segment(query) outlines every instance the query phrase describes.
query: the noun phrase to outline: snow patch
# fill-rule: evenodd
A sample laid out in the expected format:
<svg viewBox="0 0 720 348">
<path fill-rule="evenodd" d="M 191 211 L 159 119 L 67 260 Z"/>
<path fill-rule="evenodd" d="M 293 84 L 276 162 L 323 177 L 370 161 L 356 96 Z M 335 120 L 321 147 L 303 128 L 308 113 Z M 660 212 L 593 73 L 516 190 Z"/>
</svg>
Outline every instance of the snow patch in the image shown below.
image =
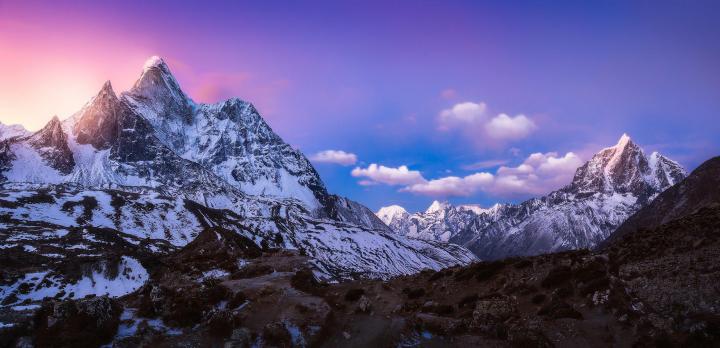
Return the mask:
<svg viewBox="0 0 720 348">
<path fill-rule="evenodd" d="M 54 297 L 62 291 L 64 295 L 60 298 L 71 298 L 76 299 L 91 295 L 118 297 L 134 292 L 142 286 L 149 278 L 148 272 L 136 259 L 123 255 L 118 265 L 117 276 L 113 278 L 108 277 L 106 266 L 102 267 L 102 271 L 93 271 L 91 275 L 83 277 L 75 283 L 64 283 L 62 278 L 52 274 L 48 271 L 27 273 L 21 279 L 10 285 L 0 287 L 0 298 L 5 299 L 12 293 L 16 293 L 19 302 L 26 300 L 39 301 L 47 297 Z M 30 291 L 26 293 L 16 292 L 21 284 L 29 284 Z"/>
</svg>

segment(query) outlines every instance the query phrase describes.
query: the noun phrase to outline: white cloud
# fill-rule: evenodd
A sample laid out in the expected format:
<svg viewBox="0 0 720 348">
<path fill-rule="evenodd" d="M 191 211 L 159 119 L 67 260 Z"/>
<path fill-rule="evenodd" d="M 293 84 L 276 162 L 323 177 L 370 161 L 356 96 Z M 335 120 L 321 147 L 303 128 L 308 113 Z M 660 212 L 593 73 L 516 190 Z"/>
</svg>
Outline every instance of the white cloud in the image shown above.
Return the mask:
<svg viewBox="0 0 720 348">
<path fill-rule="evenodd" d="M 404 165 L 396 168 L 388 167 L 373 163 L 366 168 L 355 167 L 350 174 L 354 177 L 365 177 L 369 179 L 373 182 L 386 184 L 389 185 L 412 185 L 426 181 L 419 171 L 409 170 L 407 166 Z M 363 184 L 367 186 L 367 182 Z"/>
<path fill-rule="evenodd" d="M 402 191 L 436 197 L 463 196 L 468 196 L 492 184 L 494 175 L 484 172 L 469 175 L 464 177 L 450 176 L 408 186 L 400 190 Z"/>
<path fill-rule="evenodd" d="M 462 102 L 455 105 L 452 108 L 441 111 L 438 117 L 439 129 L 442 130 L 448 130 L 462 125 L 479 123 L 485 121 L 487 107 L 485 103 Z"/>
<path fill-rule="evenodd" d="M 560 157 L 555 151 L 549 153 L 534 153 L 529 156 L 520 164 L 514 167 L 500 166 L 494 174 L 486 172 L 479 172 L 464 177 L 450 176 L 409 184 L 400 191 L 436 197 L 467 196 L 480 192 L 485 192 L 495 196 L 504 197 L 513 197 L 529 195 L 539 195 L 544 194 L 570 183 L 577 168 L 582 164 L 582 160 L 571 151 Z"/>
<path fill-rule="evenodd" d="M 496 173 L 496 181 L 491 190 L 492 193 L 501 196 L 509 196 L 527 194 L 544 194 L 570 183 L 576 170 L 583 162 L 578 156 L 571 152 L 566 153 L 564 156 L 560 157 L 554 151 L 549 153 L 533 153 L 521 164 L 516 167 L 508 167 L 504 166 L 499 168 Z"/>
<path fill-rule="evenodd" d="M 339 164 L 345 166 L 352 165 L 357 162 L 357 157 L 355 154 L 346 152 L 341 150 L 327 150 L 316 153 L 309 158 L 311 161 L 319 163 L 330 163 Z"/>
<path fill-rule="evenodd" d="M 518 140 L 526 137 L 537 129 L 535 122 L 527 116 L 520 114 L 513 117 L 502 112 L 494 117 L 490 117 L 486 103 L 463 102 L 456 104 L 451 108 L 443 110 L 439 113 L 437 119 L 438 129 L 442 131 L 458 130 L 464 133 L 469 138 L 476 140 L 492 139 L 494 142 L 501 141 L 505 141 Z"/>
<path fill-rule="evenodd" d="M 485 126 L 486 134 L 495 139 L 499 139 L 514 140 L 521 139 L 527 136 L 536 129 L 535 123 L 530 119 L 523 115 L 518 115 L 514 117 L 511 117 L 506 114 L 501 114 L 491 119 Z"/>
</svg>

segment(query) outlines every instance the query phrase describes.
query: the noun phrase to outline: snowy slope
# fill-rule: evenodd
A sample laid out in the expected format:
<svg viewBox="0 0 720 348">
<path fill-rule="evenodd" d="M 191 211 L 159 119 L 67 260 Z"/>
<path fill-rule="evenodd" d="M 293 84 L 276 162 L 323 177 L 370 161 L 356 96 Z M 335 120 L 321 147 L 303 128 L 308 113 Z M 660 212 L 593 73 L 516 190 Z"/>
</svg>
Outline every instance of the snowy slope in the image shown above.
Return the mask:
<svg viewBox="0 0 720 348">
<path fill-rule="evenodd" d="M 303 250 L 313 258 L 319 275 L 328 279 L 337 279 L 359 277 L 385 277 L 418 272 L 426 268 L 439 269 L 455 264 L 467 264 L 476 259 L 466 248 L 414 240 L 395 235 L 379 229 L 368 229 L 360 225 L 335 220 L 314 218 L 308 215 L 302 206 L 293 201 L 264 201 L 256 199 L 247 200 L 242 209 L 226 210 L 211 209 L 194 201 L 166 196 L 156 192 L 135 193 L 115 190 L 83 189 L 67 185 L 47 186 L 41 189 L 25 184 L 4 184 L 0 193 L 0 248 L 10 248 L 33 244 L 41 253 L 46 245 L 57 245 L 58 231 L 63 235 L 83 230 L 89 226 L 113 234 L 124 242 L 137 246 L 148 252 L 162 251 L 168 248 L 184 246 L 191 241 L 205 228 L 219 226 L 236 232 L 260 244 L 287 249 Z M 94 254 L 105 252 L 93 243 L 79 242 L 87 253 Z M 52 249 L 50 253 L 63 254 L 64 250 Z"/>
</svg>

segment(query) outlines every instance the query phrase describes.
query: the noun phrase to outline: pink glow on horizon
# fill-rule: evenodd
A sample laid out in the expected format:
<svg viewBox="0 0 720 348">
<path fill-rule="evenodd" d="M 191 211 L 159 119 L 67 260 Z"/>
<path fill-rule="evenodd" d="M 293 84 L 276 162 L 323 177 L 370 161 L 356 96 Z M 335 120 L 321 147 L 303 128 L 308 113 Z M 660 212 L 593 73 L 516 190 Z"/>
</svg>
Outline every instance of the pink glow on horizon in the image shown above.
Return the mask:
<svg viewBox="0 0 720 348">
<path fill-rule="evenodd" d="M 197 102 L 213 103 L 232 97 L 238 97 L 254 103 L 266 117 L 272 118 L 280 108 L 275 102 L 292 84 L 289 79 L 278 77 L 268 79 L 268 71 L 256 71 L 250 72 L 234 70 L 232 66 L 244 66 L 242 61 L 231 62 L 231 67 L 216 62 L 224 57 L 220 52 L 200 57 L 199 62 L 188 63 L 174 56 L 183 54 L 186 43 L 161 32 L 146 33 L 140 28 L 124 28 L 120 30 L 108 25 L 104 19 L 90 18 L 58 18 L 42 12 L 29 15 L 26 9 L 15 10 L 3 8 L 4 4 L 0 8 L 0 106 L 0 124 L 21 124 L 29 130 L 41 129 L 55 114 L 63 120 L 76 112 L 97 93 L 105 81 L 110 80 L 116 93 L 120 93 L 129 89 L 142 72 L 143 62 L 152 55 L 159 55 L 164 59 L 186 93 Z"/>
<path fill-rule="evenodd" d="M 21 124 L 30 130 L 40 129 L 54 114 L 64 119 L 77 111 L 91 98 L 95 95 L 106 80 L 111 80 L 116 92 L 128 89 L 139 75 L 142 63 L 148 55 L 141 47 L 122 38 L 100 30 L 88 31 L 66 26 L 59 30 L 52 30 L 54 22 L 34 23 L 0 17 L 0 110 L 0 122 L 7 124 Z"/>
</svg>

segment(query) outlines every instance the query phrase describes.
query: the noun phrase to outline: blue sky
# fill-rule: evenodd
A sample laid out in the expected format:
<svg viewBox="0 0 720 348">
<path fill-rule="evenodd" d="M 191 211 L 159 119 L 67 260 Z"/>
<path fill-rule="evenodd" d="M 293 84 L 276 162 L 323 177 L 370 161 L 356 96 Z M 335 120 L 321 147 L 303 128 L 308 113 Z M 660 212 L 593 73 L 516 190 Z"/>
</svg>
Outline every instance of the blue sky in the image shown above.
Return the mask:
<svg viewBox="0 0 720 348">
<path fill-rule="evenodd" d="M 315 163 L 329 190 L 362 202 L 374 210 L 387 204 L 401 204 L 411 210 L 422 210 L 436 198 L 458 203 L 491 204 L 498 201 L 517 201 L 547 192 L 567 182 L 574 166 L 602 147 L 613 145 L 624 132 L 648 151 L 658 150 L 691 169 L 720 151 L 720 3 L 715 1 L 560 1 L 466 2 L 462 1 L 334 2 L 132 2 L 114 3 L 70 2 L 62 5 L 30 1 L 14 3 L 0 1 L 0 74 L 0 121 L 37 129 L 55 113 L 63 117 L 80 108 L 108 78 L 119 91 L 130 87 L 146 57 L 159 54 L 167 61 L 183 87 L 197 101 L 214 102 L 234 95 L 253 102 L 271 125 L 283 138 L 310 156 L 325 150 L 340 150 L 356 155 L 355 164 Z M 386 170 L 367 170 L 371 164 L 386 166 Z"/>
</svg>

